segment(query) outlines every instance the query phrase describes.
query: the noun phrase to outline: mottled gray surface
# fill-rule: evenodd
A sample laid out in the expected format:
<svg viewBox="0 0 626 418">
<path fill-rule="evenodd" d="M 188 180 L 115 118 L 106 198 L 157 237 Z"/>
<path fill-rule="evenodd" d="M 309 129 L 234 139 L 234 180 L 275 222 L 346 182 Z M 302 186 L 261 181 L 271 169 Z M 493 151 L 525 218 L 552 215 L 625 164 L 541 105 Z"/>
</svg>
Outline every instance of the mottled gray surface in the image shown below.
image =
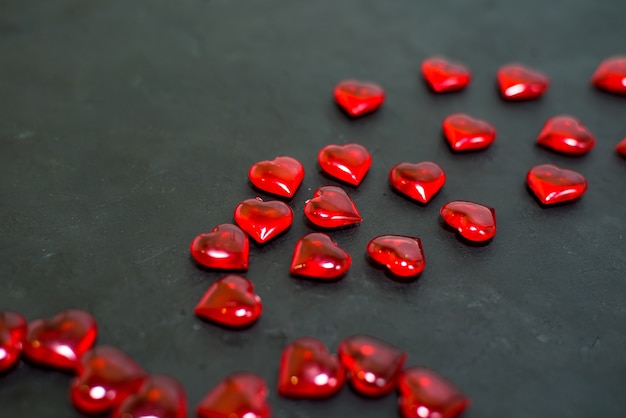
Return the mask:
<svg viewBox="0 0 626 418">
<path fill-rule="evenodd" d="M 317 336 L 334 349 L 343 336 L 367 332 L 405 348 L 412 363 L 439 369 L 474 399 L 466 417 L 615 417 L 624 415 L 626 375 L 625 162 L 611 150 L 626 133 L 626 100 L 591 89 L 587 80 L 601 58 L 624 51 L 626 3 L 622 0 L 392 1 L 180 0 L 1 0 L 0 11 L 0 309 L 17 310 L 32 320 L 71 307 L 89 310 L 100 323 L 99 343 L 119 345 L 151 372 L 173 374 L 186 386 L 192 407 L 221 377 L 238 370 L 256 371 L 275 387 L 279 354 L 287 342 L 301 336 Z M 249 330 L 233 332 L 197 320 L 192 307 L 218 274 L 199 270 L 188 258 L 188 244 L 196 234 L 230 220 L 236 203 L 255 194 L 245 177 L 250 164 L 280 154 L 292 155 L 304 163 L 308 175 L 292 203 L 297 215 L 291 231 L 264 248 L 252 247 L 249 275 L 266 305 L 261 321 Z M 357 141 L 370 148 L 375 162 L 361 187 L 349 190 L 365 220 L 361 226 L 332 234 L 355 260 L 346 279 L 332 285 L 289 278 L 288 267 L 294 242 L 309 230 L 301 215 L 304 201 L 321 184 L 336 184 L 319 173 L 315 155 L 324 144 Z M 0 380 L 1 417 L 78 417 L 66 397 L 70 376 L 22 364 Z M 420 280 L 411 284 L 394 283 L 366 262 L 364 248 L 370 237 L 386 233 L 412 234 L 423 238 L 428 265 Z M 547 162 L 575 169 L 587 175 L 591 187 L 581 202 L 543 210 L 525 189 L 524 175 L 532 165 Z M 488 247 L 467 247 L 439 223 L 438 207 L 452 199 L 472 199 L 497 208 L 499 233 Z M 277 417 L 397 417 L 395 396 L 365 401 L 346 389 L 334 399 L 316 402 L 270 399 Z M 393 193 L 387 185 L 387 170 L 399 161 L 435 160 L 447 170 L 448 184 L 429 206 L 423 208 Z M 546 118 L 563 112 L 579 116 L 598 138 L 596 149 L 582 158 L 565 158 L 534 146 L 534 140 Z M 511 104 L 500 101 L 493 83 L 497 67 L 509 61 L 523 61 L 548 73 L 554 82 L 548 94 L 538 102 Z M 440 123 L 447 114 L 461 110 L 492 121 L 499 131 L 496 143 L 485 152 L 453 156 L 440 135 Z M 384 86 L 389 96 L 381 112 L 356 121 L 348 120 L 331 102 L 332 87 L 338 80 L 352 77 L 375 80 Z M 465 93 L 445 96 L 431 96 L 417 74 L 422 58 L 435 53 L 455 57 L 474 69 L 475 81 Z"/>
</svg>

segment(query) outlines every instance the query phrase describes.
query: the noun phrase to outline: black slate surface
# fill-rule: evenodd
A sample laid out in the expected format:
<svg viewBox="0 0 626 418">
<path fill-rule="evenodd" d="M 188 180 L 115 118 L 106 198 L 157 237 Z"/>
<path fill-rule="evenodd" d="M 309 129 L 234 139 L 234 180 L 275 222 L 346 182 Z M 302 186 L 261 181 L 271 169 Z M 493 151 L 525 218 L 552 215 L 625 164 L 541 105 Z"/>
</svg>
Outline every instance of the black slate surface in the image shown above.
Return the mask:
<svg viewBox="0 0 626 418">
<path fill-rule="evenodd" d="M 183 381 L 192 408 L 213 385 L 232 371 L 247 370 L 262 374 L 274 388 L 280 351 L 287 342 L 301 336 L 319 337 L 334 350 L 342 337 L 365 332 L 401 346 L 410 354 L 409 364 L 429 365 L 451 379 L 474 400 L 465 417 L 615 417 L 625 415 L 626 353 L 625 162 L 612 149 L 626 133 L 626 99 L 595 91 L 587 81 L 602 58 L 626 51 L 626 2 L 615 0 L 398 1 L 340 0 L 329 2 L 189 0 L 169 1 L 2 0 L 0 8 L 0 309 L 17 310 L 31 320 L 73 307 L 91 311 L 100 325 L 99 343 L 120 346 L 152 373 L 168 373 Z M 283 154 L 301 159 L 308 173 L 292 204 L 297 216 L 291 231 L 268 246 L 252 248 L 249 273 L 266 305 L 261 321 L 247 331 L 230 331 L 196 320 L 191 310 L 211 282 L 223 274 L 201 271 L 189 260 L 188 245 L 195 235 L 231 219 L 236 203 L 258 194 L 247 184 L 246 171 L 253 162 Z M 303 203 L 319 185 L 338 184 L 318 173 L 316 153 L 324 144 L 357 141 L 370 148 L 375 162 L 360 188 L 347 188 L 365 218 L 361 226 L 331 234 L 355 259 L 349 274 L 337 284 L 314 283 L 289 277 L 288 268 L 295 240 L 309 231 L 302 214 Z M 67 399 L 70 376 L 23 364 L 0 379 L 0 417 L 79 417 Z M 422 237 L 428 264 L 418 282 L 396 284 L 366 262 L 364 247 L 371 237 L 388 232 Z M 361 399 L 347 388 L 328 401 L 289 401 L 270 395 L 275 417 L 398 417 L 395 395 L 378 400 Z M 549 162 L 584 173 L 591 184 L 584 198 L 573 204 L 544 210 L 525 189 L 524 176 L 532 165 Z M 474 200 L 497 208 L 498 235 L 487 247 L 468 247 L 440 224 L 439 206 L 454 198 Z M 422 208 L 390 191 L 386 173 L 395 162 L 436 160 L 448 173 L 448 183 L 430 205 Z M 547 118 L 562 113 L 578 116 L 598 138 L 597 146 L 589 155 L 571 159 L 534 146 L 534 139 Z M 489 150 L 468 155 L 453 155 L 439 133 L 442 118 L 460 110 L 495 123 L 499 137 Z M 553 87 L 541 101 L 505 104 L 496 93 L 494 76 L 499 65 L 518 60 L 548 73 Z M 332 103 L 332 86 L 343 78 L 364 78 L 383 84 L 389 98 L 378 114 L 351 121 Z M 432 96 L 419 77 L 419 62 L 430 54 L 444 54 L 464 62 L 473 69 L 474 81 L 464 93 Z"/>
</svg>

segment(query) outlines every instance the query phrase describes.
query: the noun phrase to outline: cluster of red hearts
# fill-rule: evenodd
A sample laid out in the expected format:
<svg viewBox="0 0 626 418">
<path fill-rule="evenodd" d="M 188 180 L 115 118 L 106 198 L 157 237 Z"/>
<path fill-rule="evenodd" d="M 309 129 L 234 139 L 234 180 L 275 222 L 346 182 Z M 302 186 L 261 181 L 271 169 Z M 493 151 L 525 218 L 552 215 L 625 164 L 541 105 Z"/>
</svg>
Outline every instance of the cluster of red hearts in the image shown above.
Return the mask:
<svg viewBox="0 0 626 418">
<path fill-rule="evenodd" d="M 70 372 L 75 375 L 70 387 L 70 397 L 74 406 L 83 413 L 93 415 L 109 414 L 114 418 L 187 418 L 187 400 L 184 388 L 176 379 L 165 375 L 150 375 L 127 354 L 115 347 L 102 345 L 94 346 L 97 335 L 97 323 L 91 315 L 81 310 L 67 310 L 50 319 L 37 319 L 28 324 L 22 316 L 13 312 L 0 312 L 0 374 L 14 367 L 22 355 L 31 362 L 40 366 Z M 405 417 L 433 417 L 452 418 L 466 409 L 470 401 L 458 388 L 434 371 L 423 367 L 403 368 L 408 357 L 404 351 L 384 341 L 368 336 L 358 335 L 347 338 L 339 344 L 338 355 L 330 354 L 323 342 L 312 338 L 301 338 L 289 343 L 281 355 L 278 380 L 278 392 L 285 397 L 297 399 L 318 399 L 332 397 L 342 388 L 347 379 L 357 393 L 371 397 L 385 396 L 398 387 L 400 409 Z M 239 372 L 227 377 L 215 386 L 200 402 L 196 409 L 198 418 L 270 418 L 271 412 L 267 399 L 269 391 L 266 382 L 260 376 L 246 372 Z"/>
<path fill-rule="evenodd" d="M 163 375 L 150 375 L 128 355 L 116 347 L 104 345 L 94 346 L 97 336 L 97 323 L 89 313 L 81 310 L 66 310 L 50 319 L 36 319 L 29 323 L 19 314 L 7 311 L 0 311 L 0 375 L 13 368 L 21 356 L 37 366 L 73 373 L 74 377 L 70 386 L 70 399 L 75 408 L 84 414 L 97 415 L 109 413 L 111 417 L 120 418 L 153 416 L 160 418 L 187 418 L 187 402 L 184 388 L 176 379 Z"/>
<path fill-rule="evenodd" d="M 285 350 L 280 364 L 279 391 L 282 396 L 297 398 L 319 398 L 334 395 L 341 387 L 346 375 L 357 392 L 371 397 L 388 394 L 397 384 L 400 394 L 400 408 L 404 418 L 455 417 L 469 405 L 469 400 L 449 382 L 432 370 L 418 368 L 402 369 L 407 353 L 373 337 L 357 336 L 345 339 L 340 345 L 338 358 L 330 354 L 322 342 L 312 338 L 302 338 L 291 343 Z M 215 270 L 246 271 L 249 264 L 249 237 L 262 246 L 285 232 L 293 224 L 294 212 L 288 204 L 280 200 L 264 201 L 258 198 L 241 201 L 234 210 L 235 224 L 220 224 L 207 233 L 199 234 L 190 245 L 191 255 L 199 265 Z M 262 305 L 251 281 L 239 275 L 230 274 L 214 282 L 195 308 L 196 315 L 224 326 L 236 328 L 252 325 L 261 315 Z M 293 275 L 320 280 L 337 280 L 347 272 L 352 258 L 325 233 L 315 232 L 300 238 L 295 245 L 290 270 Z M 405 280 L 419 275 L 426 265 L 420 237 L 384 235 L 372 239 L 365 248 L 369 256 L 395 276 Z M 351 197 L 339 186 L 321 186 L 305 204 L 304 215 L 317 229 L 332 230 L 360 223 L 362 219 Z M 542 205 L 548 206 L 577 199 L 585 193 L 588 183 L 582 174 L 547 164 L 531 167 L 527 174 L 527 184 Z M 306 175 L 303 166 L 298 160 L 288 156 L 279 156 L 274 159 L 257 162 L 249 169 L 248 177 L 254 188 L 283 199 L 292 199 Z M 447 182 L 444 170 L 434 162 L 426 161 L 417 163 L 401 162 L 390 169 L 389 179 L 393 188 L 422 205 L 427 204 Z M 483 242 L 491 240 L 496 234 L 495 209 L 478 203 L 465 201 L 451 201 L 439 210 L 443 220 L 468 241 Z M 360 144 L 351 143 L 344 145 L 328 145 L 318 152 L 318 163 L 324 172 L 343 183 L 358 187 L 372 164 L 371 153 Z M 570 116 L 557 116 L 547 121 L 537 138 L 538 144 L 554 151 L 570 155 L 584 155 L 595 146 L 595 138 L 581 122 Z M 493 125 L 465 114 L 453 114 L 443 121 L 443 133 L 454 153 L 485 149 L 495 141 L 496 131 Z M 548 76 L 519 64 L 504 65 L 498 72 L 497 79 L 502 96 L 508 100 L 529 100 L 538 98 L 549 88 Z M 373 83 L 346 79 L 335 87 L 334 94 L 337 104 L 351 116 L 356 117 L 373 112 L 384 103 L 384 89 Z M 466 66 L 438 57 L 426 59 L 422 67 L 425 80 L 435 93 L 458 91 L 466 87 L 472 78 Z M 626 57 L 613 57 L 603 62 L 592 78 L 592 83 L 602 89 L 618 94 L 626 94 Z M 230 387 L 247 388 L 257 396 L 255 417 L 269 414 L 265 400 L 267 388 L 259 377 L 247 373 L 229 377 Z M 626 138 L 617 146 L 617 151 L 626 156 Z"/>
<path fill-rule="evenodd" d="M 0 311 L 0 374 L 12 369 L 22 356 L 36 365 L 70 372 L 75 375 L 70 387 L 70 398 L 76 409 L 87 414 L 110 414 L 115 418 L 149 417 L 166 418 L 186 418 L 187 402 L 184 388 L 176 379 L 163 375 L 150 375 L 126 353 L 112 346 L 95 345 L 98 324 L 89 313 L 78 310 L 67 310 L 50 319 L 38 319 L 29 323 L 18 313 Z M 390 344 L 370 336 L 358 335 L 344 339 L 339 345 L 337 355 L 331 354 L 323 342 L 310 337 L 293 340 L 283 351 L 279 366 L 278 391 L 281 396 L 298 399 L 319 399 L 335 395 L 347 380 L 357 393 L 371 397 L 383 396 L 398 388 L 401 415 L 406 418 L 454 418 L 467 408 L 470 401 L 458 388 L 435 371 L 422 367 L 404 368 L 408 353 Z M 249 237 L 264 245 L 286 231 L 292 224 L 294 216 L 291 206 L 279 200 L 265 201 L 257 198 L 241 201 L 234 210 L 235 224 L 222 224 L 195 238 L 191 244 L 191 255 L 201 265 L 216 270 L 241 271 L 248 269 Z M 242 372 L 226 377 L 202 399 L 196 410 L 199 418 L 268 418 L 271 414 L 267 398 L 269 391 L 264 379 L 252 373 Z M 259 318 L 263 306 L 251 282 L 246 277 L 231 274 L 214 281 L 194 310 L 198 316 L 224 326 L 236 328 L 249 326 Z M 296 244 L 290 269 L 294 275 L 321 280 L 340 279 L 351 266 L 351 257 L 325 233 L 317 232 L 302 237 Z M 369 256 L 399 278 L 407 279 L 419 275 L 426 265 L 421 241 L 418 237 L 383 235 L 372 239 L 365 248 Z M 350 196 L 340 187 L 323 186 L 305 203 L 304 214 L 314 226 L 330 231 L 359 223 L 363 220 Z M 531 168 L 527 175 L 527 184 L 543 206 L 577 199 L 587 190 L 586 178 L 579 173 L 544 164 Z M 443 169 L 432 161 L 416 163 L 401 162 L 390 169 L 389 181 L 396 190 L 421 204 L 427 204 L 445 184 L 446 177 Z M 284 156 L 254 164 L 248 172 L 249 179 L 256 188 L 280 198 L 292 199 L 304 177 L 304 168 L 298 160 Z M 466 240 L 482 242 L 491 240 L 496 232 L 495 209 L 474 202 L 452 201 L 441 207 L 441 217 Z M 318 163 L 327 174 L 347 184 L 358 186 L 369 170 L 373 159 L 365 147 L 355 143 L 344 145 L 328 145 L 318 152 Z M 560 153 L 579 155 L 587 153 L 596 144 L 593 136 L 575 117 L 559 116 L 548 120 L 537 139 L 539 144 Z M 443 132 L 454 152 L 485 149 L 495 140 L 496 130 L 490 123 L 456 113 L 443 120 Z M 549 87 L 549 79 L 543 74 L 518 63 L 501 67 L 496 77 L 502 96 L 508 100 L 527 100 L 539 98 Z M 348 80 L 338 84 L 334 92 L 336 101 L 349 115 L 356 117 L 375 111 L 384 101 L 384 89 L 373 83 Z M 466 66 L 438 57 L 426 59 L 422 66 L 424 78 L 435 93 L 461 90 L 469 84 L 472 76 Z M 602 62 L 590 80 L 597 88 L 626 96 L 626 57 L 612 57 Z M 626 137 L 616 148 L 626 157 Z"/>
</svg>

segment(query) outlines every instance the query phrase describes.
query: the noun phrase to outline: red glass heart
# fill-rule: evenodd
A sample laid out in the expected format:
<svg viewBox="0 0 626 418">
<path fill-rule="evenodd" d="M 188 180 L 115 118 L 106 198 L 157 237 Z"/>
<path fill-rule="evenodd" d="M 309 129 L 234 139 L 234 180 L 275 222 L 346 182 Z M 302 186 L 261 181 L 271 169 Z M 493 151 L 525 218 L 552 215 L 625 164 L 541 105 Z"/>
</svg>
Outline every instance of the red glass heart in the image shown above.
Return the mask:
<svg viewBox="0 0 626 418">
<path fill-rule="evenodd" d="M 22 316 L 14 312 L 8 311 L 0 311 L 0 374 L 12 368 L 18 361 L 23 349 L 27 332 L 27 322 Z"/>
<path fill-rule="evenodd" d="M 248 326 L 255 322 L 260 316 L 262 311 L 262 305 L 260 297 L 254 293 L 254 287 L 251 281 L 246 278 L 235 275 L 228 275 L 214 282 L 209 288 L 195 308 L 194 313 L 198 316 L 225 326 L 232 327 L 243 327 Z"/>
<path fill-rule="evenodd" d="M 624 157 L 626 157 L 626 137 L 619 142 L 615 148 L 615 149 L 618 153 Z"/>
<path fill-rule="evenodd" d="M 271 415 L 270 407 L 267 401 L 268 392 L 269 392 L 267 385 L 263 379 L 255 374 L 245 372 L 234 374 L 228 377 L 221 382 L 204 397 L 197 408 L 197 414 L 199 418 L 269 418 Z"/>
<path fill-rule="evenodd" d="M 121 403 L 129 396 L 138 392 L 146 380 L 147 376 L 140 366 L 136 363 L 126 354 L 115 347 L 107 346 L 97 346 L 83 355 L 78 370 L 78 376 L 72 383 L 70 390 L 71 401 L 79 411 L 88 414 L 102 414 L 109 411 Z"/>
<path fill-rule="evenodd" d="M 460 235 L 464 238 L 471 241 L 480 242 L 492 239 L 496 233 L 495 209 L 477 203 L 466 201 L 453 201 L 446 204 L 441 208 L 440 213 L 444 221 L 451 227 L 457 229 Z"/>
<path fill-rule="evenodd" d="M 356 186 L 360 184 L 371 166 L 372 160 L 370 153 L 365 147 L 355 143 L 350 143 L 342 146 L 338 145 L 329 145 L 321 149 L 318 155 L 318 161 L 321 167 L 327 174 L 345 182 Z"/>
<path fill-rule="evenodd" d="M 585 192 L 587 188 L 587 182 L 584 176 L 574 171 L 563 169 L 550 164 L 543 164 L 531 168 L 527 174 L 526 180 L 529 187 L 544 206 L 573 200 L 582 196 Z"/>
<path fill-rule="evenodd" d="M 314 399 L 325 398 L 335 395 L 341 388 L 345 380 L 345 373 L 336 356 L 329 353 L 325 345 L 319 340 L 312 338 L 300 338 L 290 343 L 284 350 L 281 357 L 278 384 L 278 391 L 281 396 L 292 398 L 303 398 Z"/>
<path fill-rule="evenodd" d="M 360 223 L 362 219 L 354 203 L 347 193 L 341 188 L 333 186 L 321 186 L 315 193 L 313 199 L 310 199 L 305 202 L 304 212 L 307 218 L 314 224 L 323 228 L 336 228 Z"/>
<path fill-rule="evenodd" d="M 262 244 L 269 241 L 288 229 L 292 224 L 294 215 L 292 210 L 286 203 L 279 201 L 264 201 L 258 197 L 255 199 L 247 199 L 240 203 L 235 209 L 234 218 L 239 227 L 249 235 L 258 243 Z"/>
<path fill-rule="evenodd" d="M 496 136 L 496 130 L 492 125 L 485 121 L 474 118 L 466 114 L 459 113 L 448 116 L 443 123 L 443 132 L 448 142 L 454 151 L 467 151 L 483 149 L 492 144 Z"/>
<path fill-rule="evenodd" d="M 423 162 L 415 164 L 404 162 L 396 165 L 392 168 L 389 174 L 389 178 L 392 186 L 397 190 L 407 196 L 423 204 L 427 203 L 436 195 L 446 182 L 446 177 L 442 168 L 433 162 Z"/>
<path fill-rule="evenodd" d="M 421 273 L 426 265 L 421 241 L 419 238 L 396 235 L 383 235 L 375 238 L 370 241 L 367 246 L 367 252 L 374 261 L 385 266 L 390 272 L 396 276 L 403 277 L 412 277 Z"/>
<path fill-rule="evenodd" d="M 384 396 L 393 390 L 396 384 L 396 379 L 407 358 L 407 354 L 398 348 L 384 341 L 370 336 L 357 335 L 345 339 L 339 344 L 338 355 L 341 363 L 347 371 L 348 378 L 353 388 L 359 393 L 367 396 L 376 397 Z"/>
<path fill-rule="evenodd" d="M 375 83 L 355 80 L 345 80 L 336 85 L 334 91 L 334 96 L 337 104 L 351 116 L 356 117 L 375 111 L 383 104 L 385 97 L 384 89 Z"/>
<path fill-rule="evenodd" d="M 305 172 L 301 163 L 297 160 L 291 157 L 285 156 L 280 156 L 272 160 L 267 160 L 258 162 L 252 165 L 248 172 L 248 176 L 251 183 L 259 189 L 271 194 L 289 198 L 293 197 L 303 180 Z"/>
<path fill-rule="evenodd" d="M 535 99 L 543 95 L 549 86 L 549 78 L 544 74 L 520 64 L 508 64 L 500 68 L 497 73 L 497 81 L 501 94 L 504 99 L 514 101 Z"/>
<path fill-rule="evenodd" d="M 591 81 L 597 88 L 616 94 L 626 95 L 626 56 L 614 56 L 603 60 L 593 75 Z"/>
<path fill-rule="evenodd" d="M 471 82 L 471 74 L 468 68 L 461 64 L 442 57 L 429 57 L 423 61 L 421 68 L 423 76 L 432 91 L 437 93 L 457 91 L 464 89 Z"/>
<path fill-rule="evenodd" d="M 566 154 L 573 155 L 581 155 L 586 153 L 592 149 L 595 145 L 595 138 L 580 121 L 573 117 L 569 116 L 557 116 L 548 120 L 544 126 L 537 139 L 538 144 L 555 151 Z"/>
<path fill-rule="evenodd" d="M 247 235 L 237 226 L 230 224 L 220 224 L 212 229 L 210 233 L 204 233 L 197 236 L 192 242 L 190 246 L 191 255 L 199 264 L 206 267 L 215 269 L 236 270 L 247 270 L 249 265 L 249 241 Z"/>
<path fill-rule="evenodd" d="M 114 411 L 111 415 L 111 418 L 187 418 L 187 399 L 184 387 L 175 379 L 169 376 L 157 375 L 149 377 L 139 391 L 127 397 Z"/>
<path fill-rule="evenodd" d="M 351 257 L 346 251 L 339 247 L 331 237 L 323 233 L 311 233 L 301 238 L 296 244 L 291 264 L 290 272 L 295 275 L 312 278 L 329 280 L 336 279 L 340 277 L 347 272 L 351 264 Z"/>
<path fill-rule="evenodd" d="M 60 313 L 51 319 L 38 319 L 31 322 L 28 327 L 28 332 L 24 349 L 25 356 L 34 363 L 41 365 L 58 369 L 74 371 L 78 367 L 81 358 L 94 344 L 97 334 L 97 324 L 93 317 L 87 312 L 80 310 L 67 310 Z"/>
<path fill-rule="evenodd" d="M 420 367 L 412 367 L 401 372 L 398 381 L 398 388 L 400 393 L 399 406 L 403 418 L 454 418 L 460 415 L 470 404 L 470 399 L 463 394 L 457 387 L 433 370 Z"/>
</svg>

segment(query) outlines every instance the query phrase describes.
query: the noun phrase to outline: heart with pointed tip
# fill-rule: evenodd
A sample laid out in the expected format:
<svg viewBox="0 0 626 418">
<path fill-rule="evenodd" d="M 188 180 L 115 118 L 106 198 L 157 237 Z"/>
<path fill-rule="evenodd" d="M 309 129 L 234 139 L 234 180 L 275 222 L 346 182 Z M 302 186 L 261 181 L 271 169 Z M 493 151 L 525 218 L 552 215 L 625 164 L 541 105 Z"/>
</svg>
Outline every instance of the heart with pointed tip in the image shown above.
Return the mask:
<svg viewBox="0 0 626 418">
<path fill-rule="evenodd" d="M 288 198 L 292 198 L 302 182 L 304 177 L 305 172 L 301 163 L 297 160 L 291 157 L 285 156 L 279 156 L 272 160 L 267 160 L 258 162 L 252 165 L 248 173 L 249 179 L 254 186 L 261 190 L 274 195 Z"/>
<path fill-rule="evenodd" d="M 231 375 L 224 379 L 201 400 L 197 408 L 197 416 L 200 418 L 269 418 L 271 415 L 271 410 L 267 400 L 269 391 L 266 382 L 260 377 L 251 373 L 244 372 Z"/>
<path fill-rule="evenodd" d="M 478 150 L 486 148 L 494 142 L 496 135 L 496 130 L 491 124 L 483 120 L 477 119 L 466 114 L 459 113 L 448 116 L 442 123 L 444 135 L 452 149 L 455 151 L 469 151 Z"/>
<path fill-rule="evenodd" d="M 258 197 L 257 198 L 244 200 L 236 208 L 234 214 L 234 218 L 238 226 L 259 244 L 264 244 L 276 237 L 288 229 L 292 224 L 294 215 L 291 207 L 283 202 L 275 200 L 271 201 L 264 201 Z"/>
<path fill-rule="evenodd" d="M 373 397 L 383 396 L 391 392 L 395 387 L 397 377 L 407 358 L 407 354 L 399 348 L 379 339 L 364 335 L 355 335 L 345 339 L 339 344 L 338 355 L 341 363 L 347 372 L 349 381 L 354 390 L 363 395 Z"/>
<path fill-rule="evenodd" d="M 595 145 L 595 138 L 587 128 L 577 119 L 573 117 L 564 115 L 565 116 L 557 116 L 549 119 L 545 124 L 537 139 L 537 143 L 544 147 L 560 153 L 571 155 L 583 155 L 590 151 Z"/>
<path fill-rule="evenodd" d="M 494 209 L 477 203 L 466 201 L 453 201 L 444 205 L 440 210 L 440 214 L 444 221 L 451 227 L 457 230 L 462 237 L 470 241 L 479 242 L 487 241 L 493 238 L 496 233 L 496 221 Z"/>
<path fill-rule="evenodd" d="M 396 235 L 383 235 L 375 238 L 370 241 L 367 246 L 367 253 L 374 261 L 386 267 L 395 276 L 407 278 L 414 277 L 422 272 L 426 264 L 421 239 L 414 237 Z"/>
<path fill-rule="evenodd" d="M 498 71 L 496 77 L 501 95 L 504 99 L 512 101 L 531 100 L 541 97 L 549 87 L 549 79 L 545 74 L 520 64 L 509 64 L 501 67 Z"/>
<path fill-rule="evenodd" d="M 129 396 L 136 393 L 140 390 L 147 378 L 146 374 L 140 366 L 125 353 L 115 347 L 107 346 L 97 346 L 84 354 L 78 368 L 77 376 L 72 383 L 70 390 L 70 395 L 73 405 L 81 412 L 87 414 L 102 414 L 110 411 L 121 403 Z"/>
<path fill-rule="evenodd" d="M 335 86 L 334 93 L 335 100 L 338 105 L 352 117 L 357 117 L 377 110 L 383 104 L 385 97 L 384 89 L 375 83 L 355 80 L 351 79 L 340 82 Z"/>
<path fill-rule="evenodd" d="M 323 342 L 316 339 L 307 337 L 298 339 L 287 345 L 282 354 L 280 361 L 278 383 L 278 391 L 280 395 L 288 398 L 311 399 L 327 398 L 336 394 L 343 386 L 345 379 L 345 373 L 337 357 L 329 352 Z"/>
<path fill-rule="evenodd" d="M 458 91 L 463 89 L 471 82 L 471 74 L 469 70 L 466 66 L 443 57 L 436 56 L 428 58 L 422 62 L 421 71 L 425 80 L 432 91 L 438 93 Z"/>
<path fill-rule="evenodd" d="M 549 164 L 536 165 L 528 171 L 526 178 L 529 187 L 542 204 L 549 205 L 566 202 L 580 198 L 585 192 L 587 188 L 587 182 L 585 177 L 580 173 L 570 170 L 562 169 L 556 166 Z"/>
<path fill-rule="evenodd" d="M 262 305 L 260 297 L 254 293 L 254 287 L 251 281 L 246 278 L 235 275 L 228 275 L 214 282 L 209 288 L 195 308 L 194 313 L 198 316 L 225 326 L 237 328 L 248 326 L 255 322 L 260 316 L 262 311 Z"/>
<path fill-rule="evenodd" d="M 601 62 L 601 63 L 592 76 L 591 81 L 593 85 L 602 90 L 612 93 L 622 95 L 626 95 L 626 56 L 614 56 L 608 58 Z"/>
<path fill-rule="evenodd" d="M 22 316 L 14 312 L 8 311 L 0 311 L 0 374 L 12 368 L 18 362 L 24 346 L 27 332 L 27 322 Z"/>
<path fill-rule="evenodd" d="M 339 247 L 331 237 L 323 233 L 311 233 L 301 238 L 296 244 L 293 255 L 290 270 L 291 273 L 298 276 L 327 280 L 331 280 L 339 278 L 347 272 L 351 264 L 351 257 L 346 251 Z"/>
<path fill-rule="evenodd" d="M 141 389 L 137 392 L 128 396 L 111 414 L 111 418 L 187 418 L 187 399 L 184 387 L 175 379 L 171 377 L 162 375 L 152 375 L 144 383 Z"/>
<path fill-rule="evenodd" d="M 97 335 L 97 324 L 93 317 L 87 312 L 80 310 L 66 310 L 50 319 L 38 319 L 31 322 L 28 327 L 28 331 L 24 348 L 24 353 L 27 359 L 36 364 L 62 370 L 74 371 L 79 366 L 81 357 L 93 346 Z"/>
<path fill-rule="evenodd" d="M 360 223 L 362 219 L 354 203 L 347 193 L 341 188 L 333 186 L 322 186 L 314 193 L 314 198 L 310 199 L 305 202 L 304 211 L 306 217 L 314 224 L 320 227 L 331 229 Z"/>
<path fill-rule="evenodd" d="M 329 175 L 349 184 L 356 186 L 360 184 L 371 166 L 372 160 L 371 156 L 368 150 L 361 145 L 354 143 L 350 143 L 345 145 L 329 145 L 321 149 L 318 155 L 318 161 L 322 169 Z"/>
<path fill-rule="evenodd" d="M 435 371 L 421 367 L 412 367 L 401 372 L 398 378 L 399 400 L 400 411 L 403 418 L 454 418 L 459 416 L 471 403 L 470 399 L 461 392 L 457 387 Z"/>
<path fill-rule="evenodd" d="M 235 270 L 247 270 L 249 265 L 249 241 L 247 236 L 238 226 L 231 224 L 220 224 L 213 228 L 211 232 L 198 235 L 192 242 L 190 246 L 190 251 L 192 256 L 198 264 L 212 269 Z"/>
<path fill-rule="evenodd" d="M 404 162 L 396 165 L 390 170 L 389 177 L 391 185 L 401 193 L 423 204 L 427 203 L 436 195 L 446 182 L 446 178 L 445 173 L 441 167 L 435 163 L 431 162 L 422 162 L 415 164 Z"/>
</svg>

